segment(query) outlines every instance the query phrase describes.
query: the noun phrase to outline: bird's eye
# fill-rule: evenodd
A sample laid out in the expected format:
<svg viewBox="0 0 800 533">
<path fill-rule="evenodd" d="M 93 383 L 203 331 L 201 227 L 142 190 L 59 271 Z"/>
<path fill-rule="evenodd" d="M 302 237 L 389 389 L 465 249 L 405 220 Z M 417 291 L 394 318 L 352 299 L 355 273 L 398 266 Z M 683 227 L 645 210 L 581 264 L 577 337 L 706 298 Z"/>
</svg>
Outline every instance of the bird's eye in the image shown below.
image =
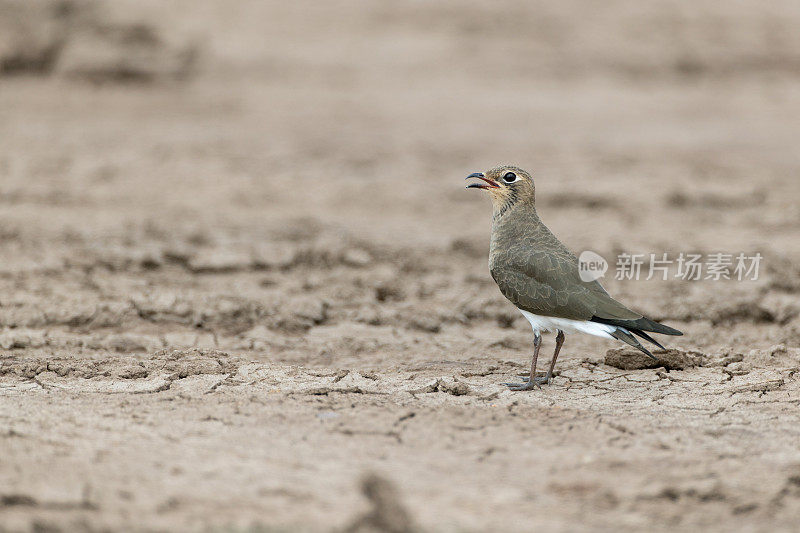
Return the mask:
<svg viewBox="0 0 800 533">
<path fill-rule="evenodd" d="M 508 172 L 502 178 L 505 183 L 512 183 L 517 180 L 517 176 L 512 172 Z"/>
</svg>

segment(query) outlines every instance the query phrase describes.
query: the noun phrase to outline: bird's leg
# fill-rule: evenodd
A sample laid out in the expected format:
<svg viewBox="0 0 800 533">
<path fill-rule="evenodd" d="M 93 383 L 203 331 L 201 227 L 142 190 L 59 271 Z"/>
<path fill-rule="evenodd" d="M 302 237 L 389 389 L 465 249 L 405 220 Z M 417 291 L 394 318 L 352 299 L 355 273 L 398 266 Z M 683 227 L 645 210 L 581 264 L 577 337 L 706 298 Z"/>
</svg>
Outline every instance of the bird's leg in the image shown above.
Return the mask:
<svg viewBox="0 0 800 533">
<path fill-rule="evenodd" d="M 536 387 L 540 386 L 535 377 L 535 371 L 540 347 L 542 339 L 540 334 L 538 332 L 534 332 L 534 353 L 532 359 L 530 375 L 526 383 L 503 383 L 513 391 L 524 391 L 531 390 Z"/>
<path fill-rule="evenodd" d="M 557 330 L 556 343 L 554 354 L 549 368 L 546 375 L 543 377 L 539 377 L 535 378 L 536 384 L 545 384 L 549 383 L 552 377 L 555 364 L 561 348 L 565 339 L 564 331 L 560 330 Z"/>
</svg>

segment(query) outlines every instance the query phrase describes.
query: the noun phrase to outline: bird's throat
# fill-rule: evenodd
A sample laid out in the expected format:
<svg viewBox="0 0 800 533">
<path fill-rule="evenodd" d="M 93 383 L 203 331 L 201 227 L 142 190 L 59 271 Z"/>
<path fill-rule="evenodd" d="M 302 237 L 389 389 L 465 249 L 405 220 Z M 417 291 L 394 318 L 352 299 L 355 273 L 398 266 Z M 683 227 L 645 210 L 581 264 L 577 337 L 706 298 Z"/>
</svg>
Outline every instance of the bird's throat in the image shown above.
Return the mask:
<svg viewBox="0 0 800 533">
<path fill-rule="evenodd" d="M 519 203 L 520 199 L 517 191 L 513 189 L 509 189 L 502 194 L 492 195 L 493 213 L 493 220 L 496 221 L 502 217 L 510 211 Z"/>
</svg>

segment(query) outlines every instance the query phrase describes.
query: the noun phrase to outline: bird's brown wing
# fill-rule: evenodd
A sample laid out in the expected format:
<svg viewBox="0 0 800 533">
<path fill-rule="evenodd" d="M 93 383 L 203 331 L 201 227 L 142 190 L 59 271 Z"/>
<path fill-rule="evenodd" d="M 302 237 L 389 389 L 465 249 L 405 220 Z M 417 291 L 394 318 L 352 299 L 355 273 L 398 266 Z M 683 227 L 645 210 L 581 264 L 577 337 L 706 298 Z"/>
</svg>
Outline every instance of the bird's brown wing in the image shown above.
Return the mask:
<svg viewBox="0 0 800 533">
<path fill-rule="evenodd" d="M 538 315 L 598 322 L 626 329 L 652 342 L 646 331 L 670 335 L 682 335 L 680 331 L 649 319 L 625 306 L 611 297 L 596 280 L 586 282 L 580 279 L 578 259 L 549 230 L 533 211 L 528 218 L 517 219 L 517 224 L 501 225 L 494 228 L 490 256 L 490 271 L 504 296 L 521 309 Z"/>
<path fill-rule="evenodd" d="M 509 250 L 510 254 L 496 254 L 490 267 L 491 273 L 503 295 L 519 308 L 537 315 L 592 321 L 624 328 L 662 347 L 643 332 L 652 332 L 669 335 L 683 335 L 680 331 L 652 320 L 628 308 L 611 297 L 597 281 L 584 282 L 579 275 L 578 260 L 563 245 L 559 248 L 551 247 L 546 251 L 529 251 L 514 258 L 514 249 Z"/>
<path fill-rule="evenodd" d="M 545 250 L 528 250 L 518 257 L 507 257 L 505 252 L 497 255 L 491 267 L 491 273 L 503 295 L 519 308 L 534 314 L 579 320 L 590 320 L 596 316 L 604 318 L 622 320 L 635 320 L 643 317 L 611 298 L 597 281 L 584 282 L 580 279 L 577 258 L 568 252 L 551 249 Z M 511 249 L 507 254 L 513 256 L 515 251 Z"/>
<path fill-rule="evenodd" d="M 682 335 L 680 331 L 658 323 L 628 308 L 611 297 L 596 280 L 585 282 L 580 279 L 578 259 L 552 233 L 541 221 L 533 210 L 524 215 L 520 215 L 511 223 L 498 223 L 493 229 L 492 244 L 490 254 L 490 270 L 503 295 L 519 308 L 538 315 L 598 322 L 623 328 L 650 340 L 645 331 L 671 335 Z"/>
<path fill-rule="evenodd" d="M 584 282 L 580 279 L 578 258 L 563 245 L 533 212 L 529 220 L 520 218 L 517 223 L 497 227 L 493 239 L 492 252 L 490 256 L 490 271 L 504 296 L 521 309 L 539 315 L 590 321 L 594 317 L 616 320 L 637 320 L 643 316 L 634 312 L 612 298 L 597 281 Z"/>
</svg>

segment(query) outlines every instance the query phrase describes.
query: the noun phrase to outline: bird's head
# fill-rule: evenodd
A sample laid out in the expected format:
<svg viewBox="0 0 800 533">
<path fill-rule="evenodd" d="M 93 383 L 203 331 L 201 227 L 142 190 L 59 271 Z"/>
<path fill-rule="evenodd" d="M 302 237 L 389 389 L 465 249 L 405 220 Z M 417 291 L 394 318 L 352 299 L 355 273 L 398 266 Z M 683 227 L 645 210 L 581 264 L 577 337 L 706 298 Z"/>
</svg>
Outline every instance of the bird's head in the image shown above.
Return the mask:
<svg viewBox="0 0 800 533">
<path fill-rule="evenodd" d="M 518 203 L 523 203 L 534 206 L 535 190 L 533 179 L 529 173 L 522 169 L 512 166 L 500 166 L 487 171 L 470 174 L 466 179 L 476 178 L 482 181 L 470 183 L 466 188 L 474 188 L 486 190 L 490 195 L 495 213 L 502 213 Z"/>
</svg>

